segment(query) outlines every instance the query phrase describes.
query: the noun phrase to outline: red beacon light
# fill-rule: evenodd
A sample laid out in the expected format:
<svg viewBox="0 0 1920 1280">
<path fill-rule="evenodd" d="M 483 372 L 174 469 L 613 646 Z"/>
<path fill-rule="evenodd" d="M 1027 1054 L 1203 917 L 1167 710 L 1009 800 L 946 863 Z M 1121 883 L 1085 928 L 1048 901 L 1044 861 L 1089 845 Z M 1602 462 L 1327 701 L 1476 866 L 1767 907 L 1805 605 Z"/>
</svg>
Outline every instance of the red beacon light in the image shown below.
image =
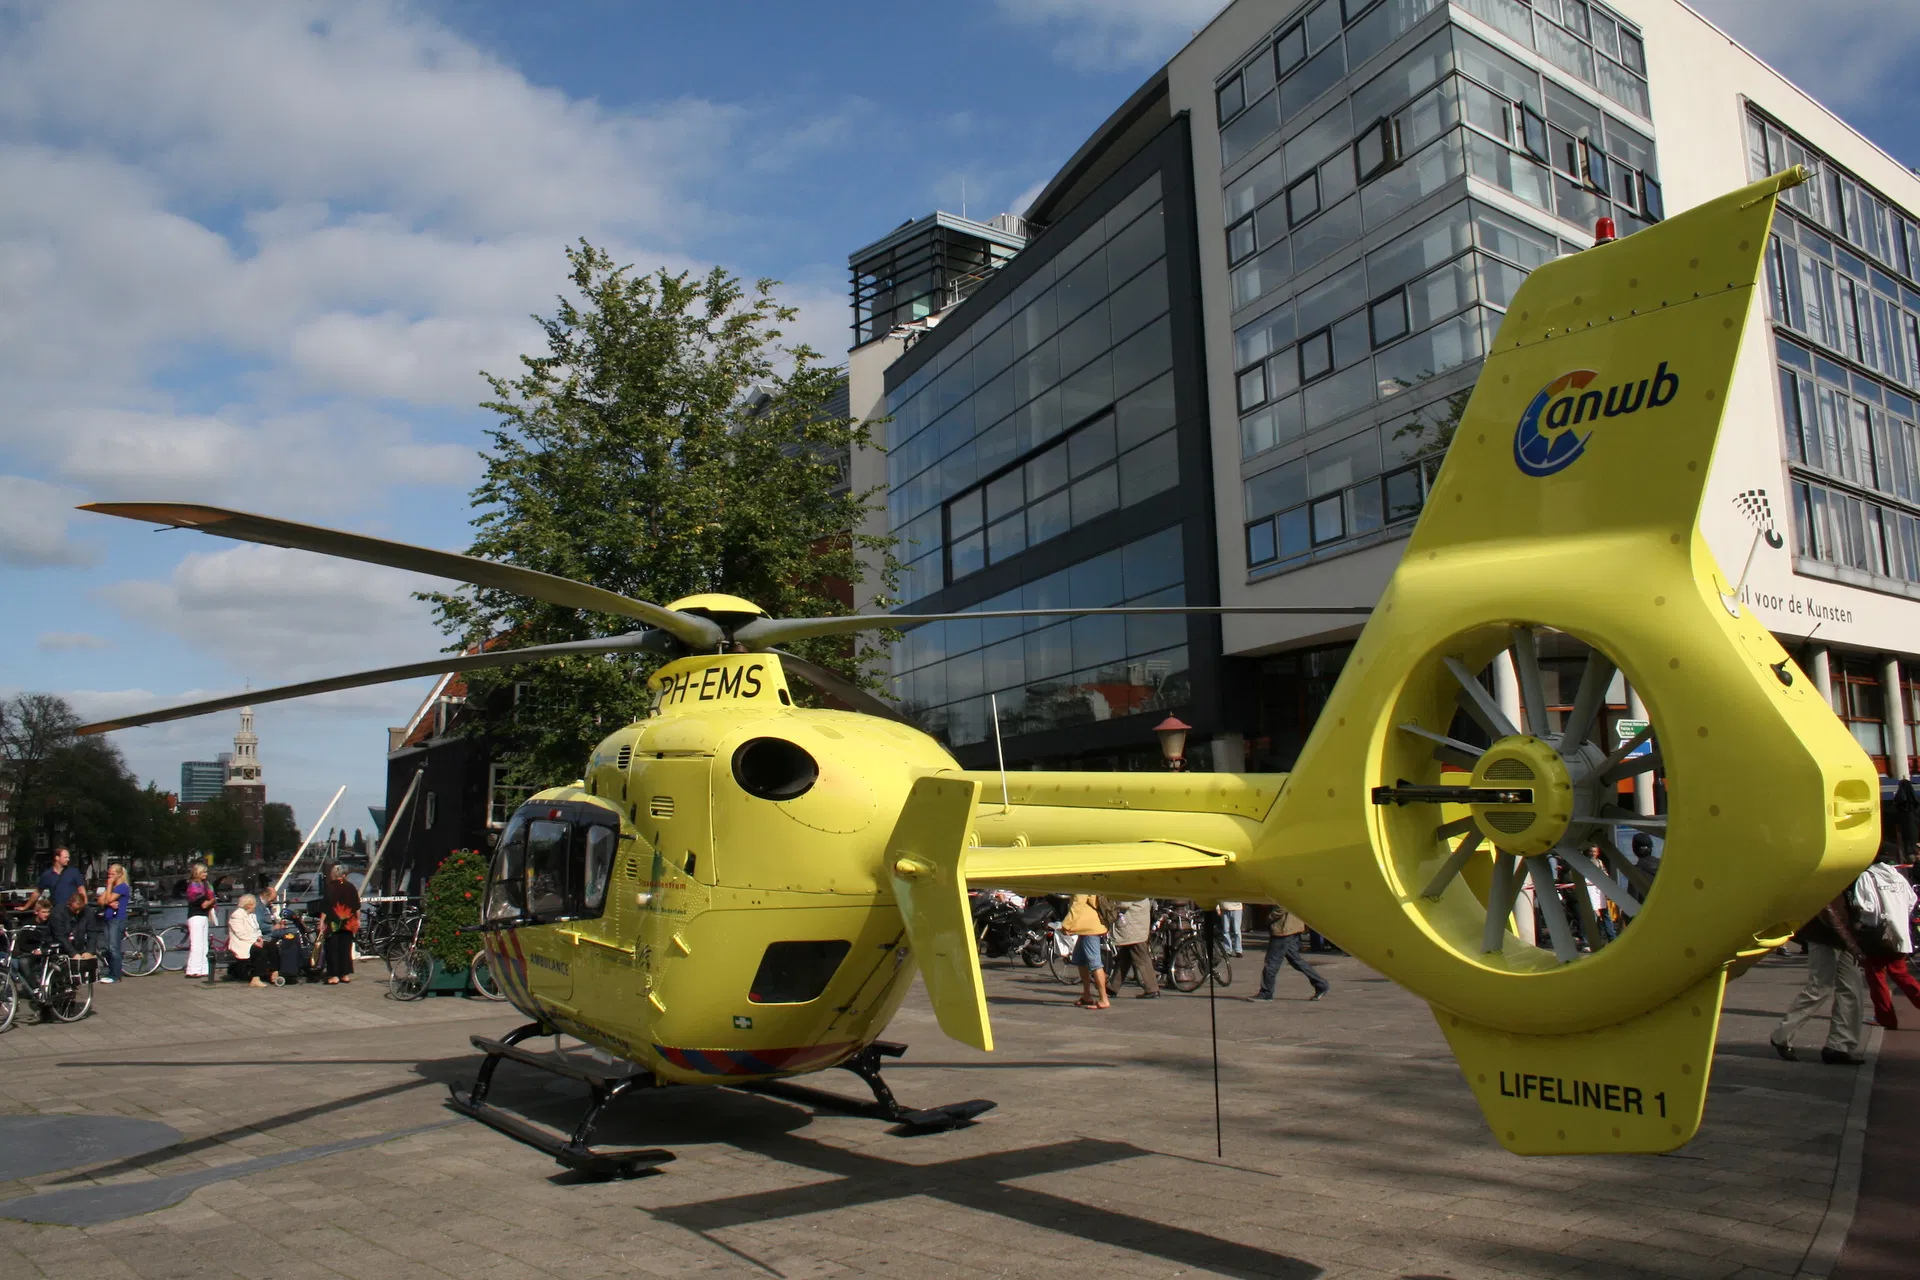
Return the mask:
<svg viewBox="0 0 1920 1280">
<path fill-rule="evenodd" d="M 1597 219 L 1595 226 L 1594 237 L 1596 246 L 1617 240 L 1617 231 L 1615 222 L 1613 218 L 1604 216 Z"/>
</svg>

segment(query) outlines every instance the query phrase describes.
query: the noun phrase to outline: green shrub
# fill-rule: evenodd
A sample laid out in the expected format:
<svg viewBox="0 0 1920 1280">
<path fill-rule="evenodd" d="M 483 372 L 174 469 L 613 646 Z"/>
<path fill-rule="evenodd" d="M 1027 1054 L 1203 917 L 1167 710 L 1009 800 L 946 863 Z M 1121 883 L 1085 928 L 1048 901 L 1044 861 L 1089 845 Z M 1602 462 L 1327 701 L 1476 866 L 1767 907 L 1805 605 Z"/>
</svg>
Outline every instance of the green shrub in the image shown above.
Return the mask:
<svg viewBox="0 0 1920 1280">
<path fill-rule="evenodd" d="M 475 850 L 455 850 L 447 856 L 427 883 L 424 898 L 424 921 L 421 937 L 427 949 L 447 971 L 464 971 L 481 945 L 479 935 L 459 930 L 479 923 L 489 863 L 485 854 Z"/>
</svg>

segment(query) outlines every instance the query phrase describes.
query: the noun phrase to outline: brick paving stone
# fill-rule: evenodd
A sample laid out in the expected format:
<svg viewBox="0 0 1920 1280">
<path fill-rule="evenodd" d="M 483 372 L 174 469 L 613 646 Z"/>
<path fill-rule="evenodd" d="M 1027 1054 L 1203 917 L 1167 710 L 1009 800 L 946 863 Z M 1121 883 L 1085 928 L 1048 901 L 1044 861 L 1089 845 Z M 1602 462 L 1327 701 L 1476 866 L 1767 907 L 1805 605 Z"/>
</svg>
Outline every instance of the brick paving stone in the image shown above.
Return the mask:
<svg viewBox="0 0 1920 1280">
<path fill-rule="evenodd" d="M 1001 1107 L 966 1131 L 904 1141 L 874 1122 L 745 1095 L 710 1092 L 639 1097 L 608 1114 L 599 1141 L 667 1146 L 680 1156 L 659 1175 L 625 1183 L 586 1183 L 486 1128 L 467 1123 L 208 1186 L 169 1210 L 85 1229 L 0 1222 L 0 1276 L 187 1277 L 566 1276 L 905 1276 L 921 1280 L 1073 1267 L 1129 1277 L 1187 1273 L 1348 1278 L 1750 1280 L 1792 1275 L 1825 1216 L 1854 1073 L 1775 1059 L 1763 1039 L 1803 976 L 1798 961 L 1768 960 L 1731 988 L 1704 1134 L 1676 1158 L 1516 1159 L 1493 1143 L 1426 1008 L 1348 958 L 1324 961 L 1335 995 L 1311 1005 L 1291 991 L 1271 1004 L 1218 1003 L 1225 1158 L 1216 1157 L 1204 995 L 1121 1002 L 1098 1018 L 1072 1008 L 1070 990 L 1026 969 L 990 968 L 988 990 L 1001 1052 L 991 1058 L 942 1040 L 917 993 L 887 1033 L 913 1049 L 888 1075 L 909 1106 L 990 1095 Z M 87 1183 L 135 1182 L 443 1120 L 444 1082 L 471 1075 L 470 1033 L 498 1033 L 522 1020 L 510 1010 L 454 998 L 395 1004 L 370 974 L 348 987 L 212 988 L 162 976 L 100 989 L 96 1016 L 73 1026 L 23 1027 L 0 1037 L 0 1113 L 88 1112 L 164 1120 L 183 1134 L 171 1150 L 0 1186 L 0 1198 Z M 494 1099 L 546 1123 L 571 1126 L 584 1091 L 505 1067 Z M 860 1085 L 843 1075 L 821 1082 L 858 1098 Z"/>
</svg>

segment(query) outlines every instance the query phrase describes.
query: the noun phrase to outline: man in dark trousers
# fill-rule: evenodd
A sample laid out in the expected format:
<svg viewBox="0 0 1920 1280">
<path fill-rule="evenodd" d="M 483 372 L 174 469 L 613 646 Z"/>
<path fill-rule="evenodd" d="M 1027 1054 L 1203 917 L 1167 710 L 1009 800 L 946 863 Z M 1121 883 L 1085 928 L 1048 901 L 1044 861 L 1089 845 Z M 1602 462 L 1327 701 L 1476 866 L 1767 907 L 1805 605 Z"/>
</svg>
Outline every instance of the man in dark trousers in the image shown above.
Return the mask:
<svg viewBox="0 0 1920 1280">
<path fill-rule="evenodd" d="M 55 850 L 50 868 L 40 877 L 34 895 L 28 900 L 27 907 L 29 913 L 39 903 L 46 902 L 50 909 L 52 925 L 58 935 L 64 938 L 74 922 L 67 906 L 75 893 L 84 891 L 84 879 L 79 870 L 71 866 L 71 853 L 64 847 Z"/>
<path fill-rule="evenodd" d="M 1860 1065 L 1866 1060 L 1856 1051 L 1861 1039 L 1865 998 L 1862 949 L 1853 927 L 1849 893 L 1846 889 L 1797 932 L 1797 937 L 1808 945 L 1808 980 L 1770 1036 L 1771 1045 L 1781 1058 L 1795 1060 L 1793 1037 L 1819 1006 L 1831 1000 L 1829 1033 L 1820 1060 L 1828 1065 Z"/>
<path fill-rule="evenodd" d="M 1330 983 L 1309 963 L 1302 958 L 1301 947 L 1307 928 L 1305 922 L 1285 908 L 1276 906 L 1269 926 L 1270 936 L 1259 991 L 1250 1000 L 1269 1001 L 1273 999 L 1276 980 L 1283 964 L 1288 964 L 1305 976 L 1312 985 L 1313 993 L 1308 999 L 1316 1001 L 1324 997 L 1330 989 Z"/>
</svg>

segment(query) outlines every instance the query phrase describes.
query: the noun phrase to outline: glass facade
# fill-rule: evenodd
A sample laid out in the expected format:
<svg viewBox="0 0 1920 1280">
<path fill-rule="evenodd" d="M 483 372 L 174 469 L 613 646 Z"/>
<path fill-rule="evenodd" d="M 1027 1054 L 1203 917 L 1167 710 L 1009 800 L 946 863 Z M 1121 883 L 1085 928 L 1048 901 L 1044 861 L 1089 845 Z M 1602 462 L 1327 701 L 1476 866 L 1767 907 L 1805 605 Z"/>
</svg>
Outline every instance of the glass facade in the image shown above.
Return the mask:
<svg viewBox="0 0 1920 1280">
<path fill-rule="evenodd" d="M 888 395 L 889 515 L 906 564 L 899 595 L 909 603 L 1069 529 L 1178 482 L 1168 434 L 1174 425 L 1165 231 L 1160 174 L 1155 174 L 1036 269 Z"/>
<path fill-rule="evenodd" d="M 889 520 L 908 568 L 901 587 L 904 611 L 952 612 L 1209 604 L 1217 601 L 1194 248 L 1190 149 L 1185 122 L 1176 122 L 1065 211 L 990 283 L 946 315 L 887 372 Z M 913 628 L 893 651 L 893 696 L 915 721 L 966 758 L 969 748 L 991 760 L 995 706 L 1009 759 L 1022 761 L 1151 746 L 1150 724 L 1129 719 L 1174 710 L 1200 726 L 1214 719 L 1219 623 L 1211 617 L 1167 616 L 950 621 Z"/>
<path fill-rule="evenodd" d="M 1087 724 L 1188 703 L 1188 623 L 1184 617 L 1157 615 L 1119 617 L 1095 615 L 1064 619 L 986 619 L 933 623 L 912 630 L 894 650 L 895 698 L 920 726 L 957 748 L 990 740 L 996 703 L 1003 736 Z M 970 611 L 1111 607 L 1120 605 L 1175 606 L 1185 603 L 1182 530 L 1177 525 L 1100 554 L 968 607 Z"/>
<path fill-rule="evenodd" d="M 1663 215 L 1638 32 L 1597 5 L 1486 0 L 1455 4 L 1548 63 L 1547 67 L 1436 14 L 1447 6 L 1434 0 L 1322 2 L 1303 9 L 1218 82 L 1225 232 L 1234 326 L 1235 397 L 1244 470 L 1246 568 L 1257 577 L 1400 533 L 1417 514 L 1461 406 L 1464 377 L 1488 350 L 1511 298 L 1532 268 L 1584 245 L 1603 215 L 1626 235 Z M 1535 221 L 1480 196 L 1476 184 L 1503 192 L 1539 215 Z M 1452 192 L 1459 198 L 1408 225 Z"/>
<path fill-rule="evenodd" d="M 1816 171 L 1815 180 L 1783 194 L 1767 256 L 1769 315 L 1775 325 L 1784 445 L 1790 468 L 1796 557 L 1803 563 L 1832 565 L 1880 579 L 1880 588 L 1911 593 L 1920 580 L 1920 423 L 1915 394 L 1920 388 L 1920 224 L 1757 111 L 1748 116 L 1749 170 L 1756 178 L 1800 163 Z"/>
</svg>

